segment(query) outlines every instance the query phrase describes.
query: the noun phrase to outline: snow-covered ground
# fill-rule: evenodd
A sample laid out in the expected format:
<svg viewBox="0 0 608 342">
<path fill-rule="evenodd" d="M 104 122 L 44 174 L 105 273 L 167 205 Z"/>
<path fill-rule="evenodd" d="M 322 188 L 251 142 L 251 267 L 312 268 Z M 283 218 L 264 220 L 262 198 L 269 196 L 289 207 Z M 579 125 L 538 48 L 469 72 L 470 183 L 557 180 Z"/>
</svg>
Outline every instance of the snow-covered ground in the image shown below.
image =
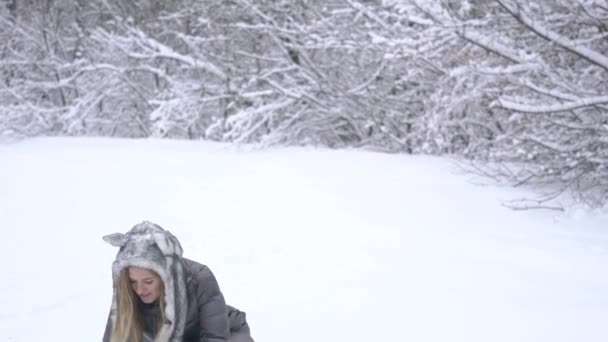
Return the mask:
<svg viewBox="0 0 608 342">
<path fill-rule="evenodd" d="M 439 158 L 303 148 L 279 148 L 256 150 L 204 142 L 98 139 L 37 139 L 0 146 L 0 213 L 2 277 L 0 284 L 0 341 L 100 341 L 111 300 L 111 263 L 117 250 L 101 240 L 102 235 L 125 230 L 146 218 L 172 231 L 181 241 L 187 257 L 206 263 L 215 272 L 228 302 L 246 311 L 257 342 L 484 341 L 584 341 L 608 341 L 608 213 L 573 208 L 565 213 L 550 211 L 511 211 L 500 202 L 525 195 L 522 190 L 472 185 L 449 161 Z"/>
</svg>

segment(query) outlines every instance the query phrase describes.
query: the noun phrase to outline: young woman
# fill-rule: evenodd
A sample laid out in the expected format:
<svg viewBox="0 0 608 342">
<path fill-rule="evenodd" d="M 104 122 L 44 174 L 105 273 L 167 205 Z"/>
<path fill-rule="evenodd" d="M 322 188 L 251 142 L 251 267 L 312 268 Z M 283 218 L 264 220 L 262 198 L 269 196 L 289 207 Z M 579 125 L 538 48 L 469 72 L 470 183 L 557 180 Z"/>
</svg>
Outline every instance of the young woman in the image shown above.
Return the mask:
<svg viewBox="0 0 608 342">
<path fill-rule="evenodd" d="M 125 234 L 117 233 L 105 236 L 104 240 L 115 246 L 120 248 L 112 267 L 114 288 L 112 306 L 102 342 L 253 342 L 245 317 L 245 313 L 227 305 L 213 274 L 206 266 L 182 257 L 182 249 L 178 240 L 168 231 L 155 224 L 144 221 Z"/>
</svg>

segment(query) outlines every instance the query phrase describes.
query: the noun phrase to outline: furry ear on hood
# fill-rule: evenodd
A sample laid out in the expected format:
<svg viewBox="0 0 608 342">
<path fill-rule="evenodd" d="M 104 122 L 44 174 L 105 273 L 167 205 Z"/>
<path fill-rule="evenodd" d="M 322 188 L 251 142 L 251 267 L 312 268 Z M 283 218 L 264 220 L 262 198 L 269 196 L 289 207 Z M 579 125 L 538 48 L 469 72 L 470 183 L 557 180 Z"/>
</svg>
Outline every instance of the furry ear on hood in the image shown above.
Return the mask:
<svg viewBox="0 0 608 342">
<path fill-rule="evenodd" d="M 182 248 L 178 240 L 169 231 L 165 231 L 162 233 L 155 233 L 151 234 L 151 235 L 160 251 L 166 256 L 177 255 L 181 257 L 183 252 Z"/>
<path fill-rule="evenodd" d="M 116 247 L 123 247 L 127 240 L 127 238 L 124 234 L 120 233 L 115 233 L 113 234 L 107 235 L 103 237 L 103 240 L 112 245 Z"/>
<path fill-rule="evenodd" d="M 111 318 L 114 326 L 118 316 L 117 307 L 117 286 L 121 271 L 128 267 L 134 266 L 151 270 L 158 274 L 163 282 L 165 290 L 165 320 L 154 342 L 181 342 L 184 329 L 187 310 L 187 298 L 183 263 L 182 256 L 183 250 L 176 237 L 158 225 L 147 221 L 142 221 L 125 234 L 119 233 L 112 234 L 102 237 L 106 242 L 120 248 L 112 265 L 114 288 L 113 302 L 111 312 Z"/>
</svg>

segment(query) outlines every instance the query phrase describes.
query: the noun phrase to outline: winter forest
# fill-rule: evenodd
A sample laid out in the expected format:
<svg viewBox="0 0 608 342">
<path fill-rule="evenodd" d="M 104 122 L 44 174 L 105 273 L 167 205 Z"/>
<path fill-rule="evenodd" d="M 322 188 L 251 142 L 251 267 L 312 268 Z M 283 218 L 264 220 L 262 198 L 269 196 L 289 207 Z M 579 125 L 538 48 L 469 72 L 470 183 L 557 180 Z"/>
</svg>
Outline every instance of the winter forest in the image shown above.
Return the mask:
<svg viewBox="0 0 608 342">
<path fill-rule="evenodd" d="M 536 204 L 566 193 L 591 206 L 602 207 L 608 203 L 608 3 L 604 0 L 271 0 L 132 0 L 0 0 L 0 141 L 36 136 L 96 136 L 195 139 L 269 145 L 310 145 L 337 148 L 355 147 L 395 153 L 457 156 L 469 160 L 473 171 L 512 185 L 527 184 L 546 190 Z"/>
</svg>

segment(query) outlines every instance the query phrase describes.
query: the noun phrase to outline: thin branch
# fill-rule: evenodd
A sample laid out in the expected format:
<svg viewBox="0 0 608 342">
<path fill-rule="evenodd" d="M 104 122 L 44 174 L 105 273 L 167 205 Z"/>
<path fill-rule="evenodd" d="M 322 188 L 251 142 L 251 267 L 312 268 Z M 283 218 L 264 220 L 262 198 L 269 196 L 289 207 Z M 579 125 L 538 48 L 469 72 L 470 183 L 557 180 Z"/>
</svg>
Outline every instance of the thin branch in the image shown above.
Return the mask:
<svg viewBox="0 0 608 342">
<path fill-rule="evenodd" d="M 350 6 L 359 11 L 369 18 L 370 19 L 374 21 L 378 24 L 385 30 L 390 31 L 390 27 L 381 19 L 379 17 L 364 6 L 357 2 L 353 2 L 352 0 L 345 0 Z"/>
<path fill-rule="evenodd" d="M 382 58 L 376 71 L 369 77 L 367 81 L 365 81 L 361 84 L 347 91 L 347 93 L 352 94 L 358 93 L 359 92 L 364 89 L 376 79 L 384 69 L 386 65 L 386 59 Z"/>
<path fill-rule="evenodd" d="M 569 51 L 608 71 L 608 57 L 592 49 L 582 46 L 580 46 L 566 37 L 552 31 L 529 16 L 523 11 L 519 5 L 515 8 L 514 8 L 504 0 L 495 0 L 521 23 L 535 33 L 545 39 L 556 44 Z"/>
<path fill-rule="evenodd" d="M 490 107 L 495 107 L 497 106 L 502 108 L 525 113 L 537 114 L 569 111 L 585 107 L 590 107 L 604 104 L 608 104 L 608 96 L 600 96 L 598 97 L 583 98 L 575 101 L 564 103 L 545 105 L 533 105 L 516 102 L 509 99 L 503 98 L 497 100 L 492 103 Z"/>
</svg>

